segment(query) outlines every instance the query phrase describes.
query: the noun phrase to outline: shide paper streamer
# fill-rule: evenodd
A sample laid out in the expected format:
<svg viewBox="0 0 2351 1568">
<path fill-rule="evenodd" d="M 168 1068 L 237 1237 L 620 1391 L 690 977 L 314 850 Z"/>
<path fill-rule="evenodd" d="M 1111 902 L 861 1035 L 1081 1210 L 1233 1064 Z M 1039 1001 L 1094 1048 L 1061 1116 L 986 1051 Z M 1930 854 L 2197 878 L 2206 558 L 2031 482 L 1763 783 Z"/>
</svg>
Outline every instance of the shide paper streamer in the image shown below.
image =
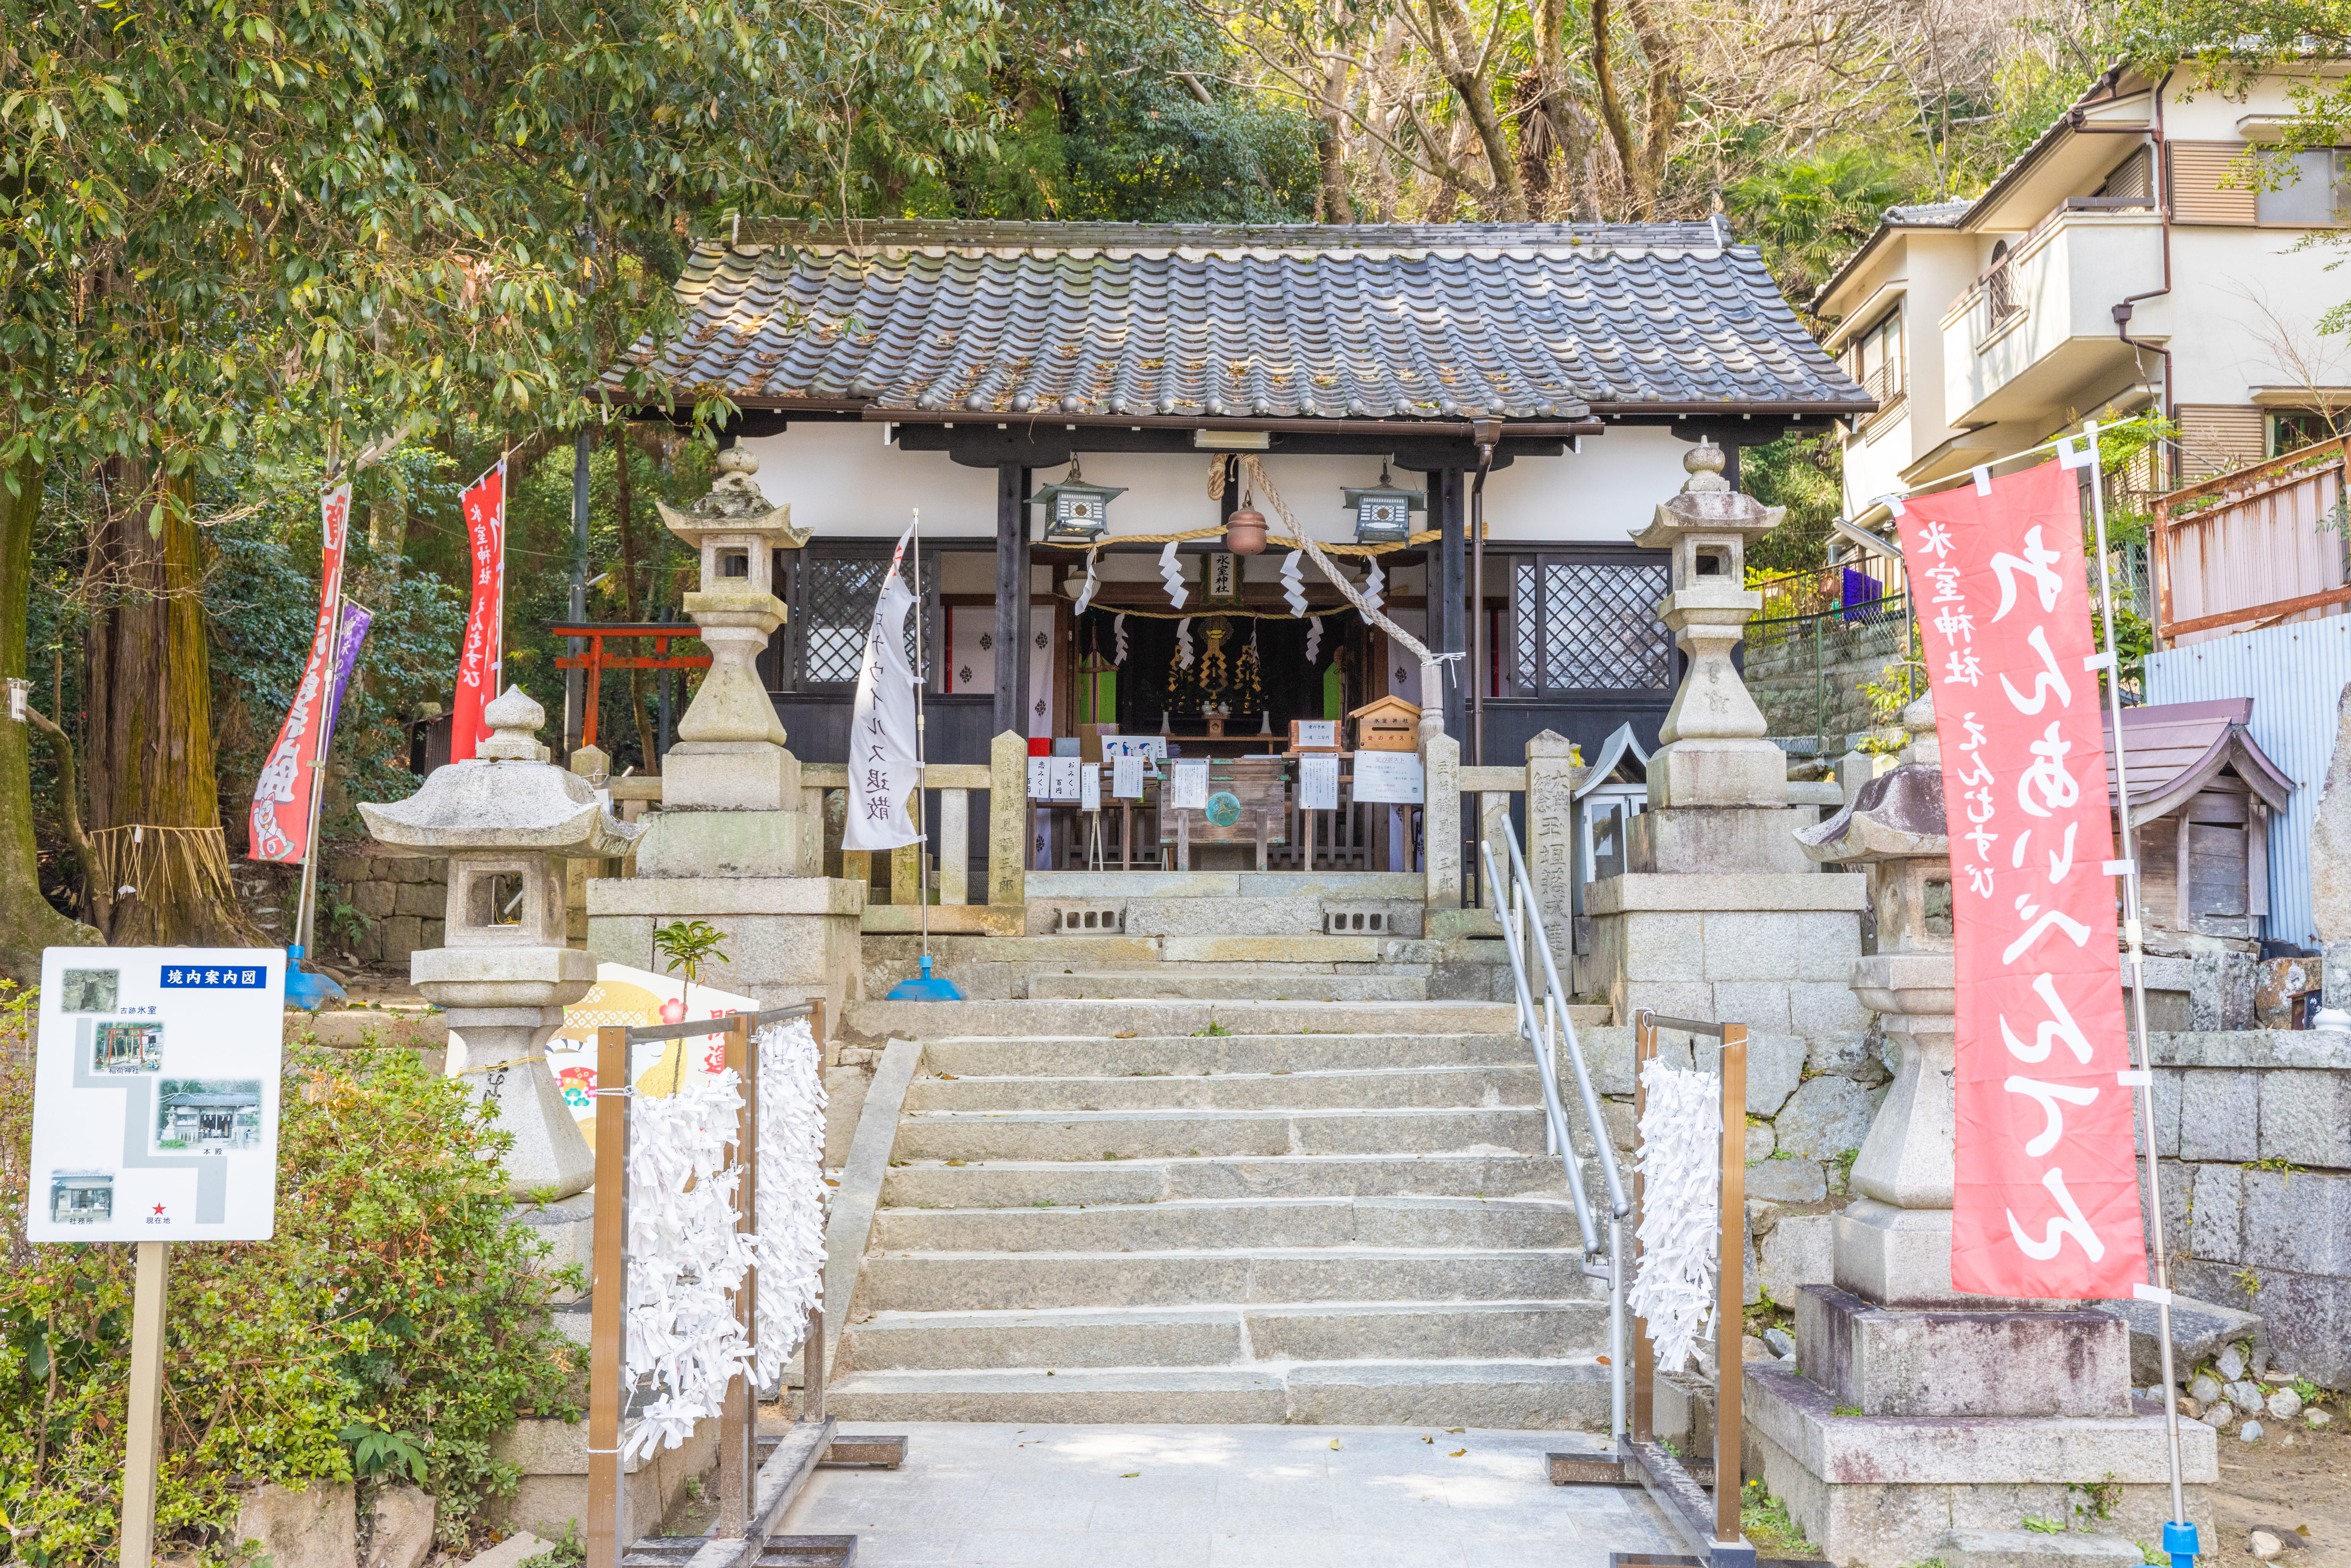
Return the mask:
<svg viewBox="0 0 2351 1568">
<path fill-rule="evenodd" d="M 1638 1171 L 1642 1179 L 1642 1218 L 1637 1231 L 1643 1257 L 1638 1276 L 1626 1296 L 1627 1307 L 1648 1323 L 1659 1371 L 1679 1372 L 1711 1325 L 1717 1269 L 1717 1184 L 1721 1133 L 1718 1081 L 1706 1074 L 1674 1067 L 1655 1058 L 1641 1069 L 1646 1102 L 1639 1125 Z"/>
<path fill-rule="evenodd" d="M 726 1159 L 743 1100 L 737 1073 L 686 1077 L 669 1097 L 639 1096 L 634 1103 L 628 1161 L 627 1289 L 622 1374 L 624 1389 L 650 1381 L 655 1394 L 622 1442 L 624 1463 L 683 1444 L 698 1421 L 720 1415 L 730 1381 L 747 1372 L 770 1385 L 804 1337 L 810 1312 L 820 1301 L 825 1192 L 821 1166 L 824 1096 L 816 1047 L 806 1021 L 793 1020 L 758 1034 L 761 1086 L 757 1234 L 737 1232 L 736 1201 L 743 1169 Z M 758 1267 L 758 1344 L 747 1341 L 737 1318 L 737 1299 L 752 1267 Z"/>
</svg>

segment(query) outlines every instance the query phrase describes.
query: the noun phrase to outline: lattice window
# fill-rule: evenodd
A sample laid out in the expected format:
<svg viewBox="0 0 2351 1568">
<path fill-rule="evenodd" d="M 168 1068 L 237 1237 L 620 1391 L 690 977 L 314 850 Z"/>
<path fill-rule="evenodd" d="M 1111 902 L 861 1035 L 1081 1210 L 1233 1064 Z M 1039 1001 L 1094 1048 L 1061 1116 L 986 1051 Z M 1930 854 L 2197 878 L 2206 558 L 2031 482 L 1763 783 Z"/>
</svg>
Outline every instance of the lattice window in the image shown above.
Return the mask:
<svg viewBox="0 0 2351 1568">
<path fill-rule="evenodd" d="M 1656 607 L 1669 591 L 1669 572 L 1665 561 L 1600 561 L 1540 557 L 1519 559 L 1513 571 L 1516 683 L 1523 695 L 1593 690 L 1663 690 L 1671 688 L 1673 665 L 1671 637 L 1656 615 Z"/>
<path fill-rule="evenodd" d="M 887 555 L 826 556 L 803 550 L 792 566 L 793 587 L 787 631 L 795 653 L 796 687 L 853 687 L 861 671 L 866 637 L 888 565 Z M 935 559 L 925 552 L 925 612 L 927 630 L 935 635 L 937 622 L 935 590 L 927 579 L 934 575 Z M 916 653 L 914 616 L 909 615 L 906 624 L 907 654 L 911 663 Z"/>
</svg>

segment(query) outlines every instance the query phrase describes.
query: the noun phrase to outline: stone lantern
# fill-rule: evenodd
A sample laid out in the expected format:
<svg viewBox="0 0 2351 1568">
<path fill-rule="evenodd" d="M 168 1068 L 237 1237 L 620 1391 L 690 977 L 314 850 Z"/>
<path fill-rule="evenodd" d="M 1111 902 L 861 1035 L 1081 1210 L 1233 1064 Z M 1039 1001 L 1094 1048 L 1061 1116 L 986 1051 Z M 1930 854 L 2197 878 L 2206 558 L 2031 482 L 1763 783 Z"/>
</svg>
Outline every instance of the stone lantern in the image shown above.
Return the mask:
<svg viewBox="0 0 2351 1568">
<path fill-rule="evenodd" d="M 758 460 L 738 444 L 717 454 L 720 475 L 712 490 L 684 511 L 662 505 L 664 524 L 700 556 L 699 591 L 684 596 L 684 606 L 711 653 L 713 664 L 676 729 L 677 742 L 664 758 L 664 810 L 797 810 L 799 792 L 797 767 L 784 747 L 787 737 L 755 663 L 784 620 L 787 609 L 774 593 L 774 552 L 803 545 L 810 535 L 791 528 L 789 506 L 770 506 L 753 480 Z"/>
<path fill-rule="evenodd" d="M 1650 806 L 1784 806 L 1787 802 L 1785 756 L 1766 739 L 1768 725 L 1730 660 L 1747 622 L 1761 607 L 1761 596 L 1744 587 L 1744 552 L 1747 543 L 1777 526 L 1784 514 L 1733 489 L 1721 474 L 1726 456 L 1712 442 L 1702 442 L 1683 456 L 1689 477 L 1682 491 L 1658 507 L 1650 526 L 1632 535 L 1637 545 L 1670 550 L 1670 592 L 1657 612 L 1688 660 L 1687 668 L 1659 734 L 1664 743 L 1647 765 Z"/>
<path fill-rule="evenodd" d="M 1876 922 L 1876 951 L 1855 959 L 1850 982 L 1861 1004 L 1879 1014 L 1887 1040 L 1899 1052 L 1895 1078 L 1850 1175 L 1855 1199 L 1837 1219 L 1834 1256 L 1838 1287 L 1885 1303 L 1924 1304 L 1961 1301 L 1951 1288 L 1949 1260 L 1954 1186 L 1955 953 L 1951 922 L 1949 852 L 1939 754 L 1931 699 L 1922 697 L 1903 714 L 1911 738 L 1900 766 L 1865 783 L 1850 804 L 1826 821 L 1795 835 L 1808 857 L 1822 863 L 1865 868 Z"/>
<path fill-rule="evenodd" d="M 371 833 L 392 855 L 447 857 L 446 946 L 412 955 L 412 980 L 424 996 L 445 1009 L 453 1040 L 445 1070 L 496 1103 L 500 1124 L 514 1135 L 508 1194 L 517 1199 L 552 1187 L 558 1198 L 578 1193 L 592 1181 L 592 1160 L 542 1053 L 545 1042 L 561 1024 L 563 1006 L 584 995 L 596 975 L 593 956 L 567 944 L 562 861 L 622 856 L 643 830 L 616 821 L 582 779 L 548 760 L 549 750 L 533 737 L 546 712 L 517 687 L 510 687 L 484 711 L 494 734 L 473 759 L 437 768 L 415 795 L 400 802 L 360 807 Z"/>
</svg>

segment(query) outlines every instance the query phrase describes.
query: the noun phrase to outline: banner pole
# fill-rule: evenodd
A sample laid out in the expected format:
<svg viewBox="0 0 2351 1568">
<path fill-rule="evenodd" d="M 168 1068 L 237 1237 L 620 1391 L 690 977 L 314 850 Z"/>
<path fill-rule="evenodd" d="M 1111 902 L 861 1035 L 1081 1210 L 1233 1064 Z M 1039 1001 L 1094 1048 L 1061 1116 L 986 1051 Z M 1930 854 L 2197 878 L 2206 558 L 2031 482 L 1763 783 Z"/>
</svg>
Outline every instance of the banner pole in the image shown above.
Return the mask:
<svg viewBox="0 0 2351 1568">
<path fill-rule="evenodd" d="M 925 849 L 918 852 L 918 904 L 923 963 L 921 972 L 927 977 L 930 972 L 928 933 L 928 869 L 930 832 L 926 809 L 927 757 L 924 697 L 927 678 L 925 631 L 925 612 L 920 568 L 919 509 L 914 507 L 911 528 L 913 538 L 911 571 L 915 633 L 915 696 L 917 776 L 914 804 L 915 823 Z"/>
<path fill-rule="evenodd" d="M 2112 727 L 2111 757 L 2123 855 L 2124 933 L 2126 943 L 2138 1068 L 2136 1076 L 2145 1142 L 2149 1235 L 2151 1239 L 2172 1500 L 2172 1521 L 2166 1526 L 2164 1547 L 2180 1563 L 2179 1542 L 2185 1540 L 2185 1563 L 2192 1564 L 2196 1550 L 2194 1527 L 2185 1511 L 2179 1423 L 2175 1379 L 2168 1275 L 2152 1092 L 2152 1058 L 2147 1020 L 2137 844 L 2126 774 L 2119 684 L 2121 671 L 2116 640 L 2097 421 L 2084 422 L 2089 455 L 2089 485 L 2099 583 L 2108 715 Z"/>
<path fill-rule="evenodd" d="M 301 959 L 309 961 L 313 944 L 320 811 L 329 741 L 327 710 L 332 685 L 332 651 L 340 638 L 344 604 L 340 590 L 340 570 L 339 561 L 334 588 L 335 610 L 331 619 L 329 640 L 329 656 L 321 690 L 318 693 L 313 713 L 314 741 L 304 860 L 295 932 Z"/>
</svg>

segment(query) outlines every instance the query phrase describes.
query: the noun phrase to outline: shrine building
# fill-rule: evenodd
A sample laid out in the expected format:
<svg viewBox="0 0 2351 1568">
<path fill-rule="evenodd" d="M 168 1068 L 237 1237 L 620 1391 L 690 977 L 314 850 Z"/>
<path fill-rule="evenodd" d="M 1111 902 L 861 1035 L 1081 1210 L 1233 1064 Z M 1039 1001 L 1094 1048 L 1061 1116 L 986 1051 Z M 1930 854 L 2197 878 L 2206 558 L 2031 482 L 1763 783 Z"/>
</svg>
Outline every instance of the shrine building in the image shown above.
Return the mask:
<svg viewBox="0 0 2351 1568">
<path fill-rule="evenodd" d="M 1163 735 L 1183 754 L 1220 758 L 1281 750 L 1292 720 L 1340 719 L 1384 697 L 1438 706 L 1467 765 L 1517 762 L 1529 738 L 1550 729 L 1594 757 L 1621 727 L 1650 750 L 1677 685 L 1678 657 L 1656 610 L 1667 591 L 1667 554 L 1630 541 L 1686 478 L 1682 457 L 1702 439 L 1722 446 L 1735 485 L 1739 450 L 1866 413 L 1875 403 L 1808 335 L 1757 255 L 1717 224 L 1240 227 L 904 221 L 785 241 L 702 246 L 677 286 L 689 317 L 675 338 L 632 355 L 683 402 L 721 391 L 742 411 L 726 435 L 756 458 L 759 490 L 789 511 L 794 547 L 776 551 L 773 580 L 788 615 L 759 664 L 793 752 L 805 763 L 841 764 L 866 630 L 893 543 L 921 509 L 920 582 L 928 630 L 927 736 L 934 763 L 985 763 L 997 734 L 1069 742 L 1084 734 Z M 1225 531 L 1235 511 L 1261 513 L 1277 538 L 1290 528 L 1240 463 L 1254 458 L 1290 517 L 1374 593 L 1398 627 L 1454 659 L 1441 692 L 1423 691 L 1421 666 L 1302 561 L 1302 616 L 1281 579 L 1285 549 Z"/>
</svg>

